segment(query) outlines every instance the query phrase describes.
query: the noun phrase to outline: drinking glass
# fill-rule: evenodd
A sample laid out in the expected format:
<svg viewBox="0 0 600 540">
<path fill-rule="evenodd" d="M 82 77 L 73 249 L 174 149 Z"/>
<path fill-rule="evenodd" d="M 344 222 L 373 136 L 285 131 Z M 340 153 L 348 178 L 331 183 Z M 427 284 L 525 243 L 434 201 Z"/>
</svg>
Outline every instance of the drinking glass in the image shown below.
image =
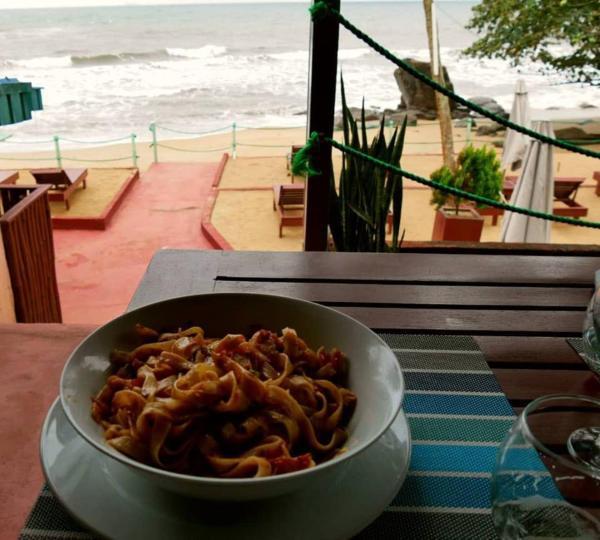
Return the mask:
<svg viewBox="0 0 600 540">
<path fill-rule="evenodd" d="M 500 538 L 508 540 L 525 539 L 600 539 L 600 426 L 600 400 L 585 396 L 551 395 L 536 399 L 527 406 L 516 420 L 499 449 L 491 487 L 493 521 Z"/>
<path fill-rule="evenodd" d="M 582 356 L 588 365 L 595 373 L 600 374 L 600 287 L 597 288 L 589 303 L 584 320 L 583 333 L 583 347 L 584 351 Z M 600 281 L 600 275 L 596 278 Z"/>
</svg>

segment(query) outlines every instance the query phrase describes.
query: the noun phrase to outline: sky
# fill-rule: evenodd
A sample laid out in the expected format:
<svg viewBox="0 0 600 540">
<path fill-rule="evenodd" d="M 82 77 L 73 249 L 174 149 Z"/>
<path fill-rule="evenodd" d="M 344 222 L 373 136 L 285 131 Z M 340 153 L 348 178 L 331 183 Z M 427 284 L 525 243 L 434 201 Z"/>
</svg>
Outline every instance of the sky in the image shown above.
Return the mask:
<svg viewBox="0 0 600 540">
<path fill-rule="evenodd" d="M 103 5 L 107 6 L 124 5 L 166 5 L 171 4 L 175 5 L 188 4 L 215 3 L 255 3 L 263 1 L 284 2 L 300 2 L 305 1 L 307 4 L 309 0 L 171 0 L 173 1 L 165 0 L 0 0 L 0 9 L 35 8 L 68 7 L 86 7 Z M 415 0 L 394 0 L 397 1 L 417 1 Z M 361 0 L 364 1 L 382 1 L 380 0 Z M 439 0 L 442 1 L 457 1 L 455 0 Z"/>
</svg>

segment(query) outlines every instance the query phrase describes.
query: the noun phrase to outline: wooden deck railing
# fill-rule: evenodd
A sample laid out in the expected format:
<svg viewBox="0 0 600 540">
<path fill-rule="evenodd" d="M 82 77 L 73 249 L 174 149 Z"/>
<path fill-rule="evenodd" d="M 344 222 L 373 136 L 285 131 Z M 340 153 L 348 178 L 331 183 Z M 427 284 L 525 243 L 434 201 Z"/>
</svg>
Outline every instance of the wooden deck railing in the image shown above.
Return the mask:
<svg viewBox="0 0 600 540">
<path fill-rule="evenodd" d="M 0 227 L 14 298 L 16 318 L 18 322 L 62 322 L 60 303 L 57 284 L 51 220 L 47 193 L 50 186 L 0 186 Z"/>
</svg>

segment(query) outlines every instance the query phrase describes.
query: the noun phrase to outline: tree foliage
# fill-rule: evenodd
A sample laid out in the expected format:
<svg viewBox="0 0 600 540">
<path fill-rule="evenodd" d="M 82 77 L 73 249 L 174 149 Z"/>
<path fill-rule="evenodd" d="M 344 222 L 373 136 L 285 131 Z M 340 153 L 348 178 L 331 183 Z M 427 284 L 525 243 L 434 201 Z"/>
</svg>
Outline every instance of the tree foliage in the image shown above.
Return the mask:
<svg viewBox="0 0 600 540">
<path fill-rule="evenodd" d="M 481 58 L 502 58 L 511 60 L 513 65 L 518 65 L 524 60 L 530 60 L 542 63 L 544 72 L 557 71 L 564 75 L 568 81 L 600 85 L 600 0 L 484 0 L 473 8 L 473 15 L 466 27 L 484 35 L 464 52 L 471 56 Z"/>
</svg>

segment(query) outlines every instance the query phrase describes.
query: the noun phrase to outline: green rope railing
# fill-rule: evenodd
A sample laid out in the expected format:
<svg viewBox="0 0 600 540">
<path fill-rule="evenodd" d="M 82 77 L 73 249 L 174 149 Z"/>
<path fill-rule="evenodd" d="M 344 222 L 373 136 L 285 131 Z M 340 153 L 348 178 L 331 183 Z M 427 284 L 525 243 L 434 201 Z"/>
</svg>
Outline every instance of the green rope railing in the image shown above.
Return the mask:
<svg viewBox="0 0 600 540">
<path fill-rule="evenodd" d="M 115 142 L 119 142 L 125 140 L 130 140 L 131 135 L 121 137 L 112 139 L 96 140 L 88 141 L 67 138 L 60 136 L 60 140 L 65 142 L 69 142 L 77 144 L 106 144 Z"/>
<path fill-rule="evenodd" d="M 338 11 L 331 7 L 324 1 L 320 0 L 309 8 L 313 20 L 331 15 L 335 17 L 341 25 L 384 57 L 428 86 L 470 109 L 508 128 L 548 144 L 567 150 L 591 157 L 600 159 L 600 152 L 592 151 L 569 143 L 560 139 L 552 138 L 531 130 L 495 114 L 480 106 L 456 94 L 447 88 L 432 80 L 427 75 L 400 59 L 355 26 Z"/>
<path fill-rule="evenodd" d="M 290 148 L 290 144 L 286 145 L 266 144 L 259 144 L 243 143 L 237 142 L 237 146 L 255 147 L 274 148 Z"/>
<path fill-rule="evenodd" d="M 236 126 L 240 129 L 249 130 L 275 130 L 296 129 L 304 127 L 305 126 L 298 125 L 300 126 L 266 126 L 260 127 L 252 126 L 238 125 Z"/>
<path fill-rule="evenodd" d="M 600 222 L 594 222 L 555 215 L 515 206 L 488 198 L 430 180 L 378 159 L 321 134 L 312 133 L 305 146 L 295 156 L 292 165 L 292 174 L 297 175 L 307 174 L 312 176 L 320 174 L 315 168 L 313 161 L 320 141 L 324 141 L 341 151 L 366 161 L 421 184 L 477 203 L 536 218 L 588 228 L 600 229 Z"/>
<path fill-rule="evenodd" d="M 92 163 L 97 162 L 106 162 L 119 161 L 130 160 L 132 159 L 132 155 L 122 157 L 114 158 L 95 158 L 97 159 L 89 158 L 77 158 L 61 155 L 61 159 L 64 161 L 84 162 L 88 162 Z M 135 156 L 137 160 L 141 156 Z"/>
<path fill-rule="evenodd" d="M 36 161 L 54 161 L 55 157 L 54 156 L 42 158 L 22 157 L 10 157 L 0 156 L 0 161 L 6 160 L 11 161 L 19 161 L 23 162 Z"/>
<path fill-rule="evenodd" d="M 7 140 L 13 135 L 9 135 L 9 136 L 3 139 L 0 139 L 0 143 L 19 144 L 49 144 L 53 143 L 53 139 L 47 140 L 30 141 L 26 140 L 25 141 L 21 140 Z"/>
<path fill-rule="evenodd" d="M 218 152 L 230 149 L 230 146 L 222 147 L 218 148 L 204 149 L 189 149 L 179 148 L 168 145 L 161 143 L 156 143 L 156 146 L 168 149 L 175 151 L 187 152 L 196 153 L 203 153 Z M 150 147 L 155 146 L 151 142 Z"/>
</svg>

